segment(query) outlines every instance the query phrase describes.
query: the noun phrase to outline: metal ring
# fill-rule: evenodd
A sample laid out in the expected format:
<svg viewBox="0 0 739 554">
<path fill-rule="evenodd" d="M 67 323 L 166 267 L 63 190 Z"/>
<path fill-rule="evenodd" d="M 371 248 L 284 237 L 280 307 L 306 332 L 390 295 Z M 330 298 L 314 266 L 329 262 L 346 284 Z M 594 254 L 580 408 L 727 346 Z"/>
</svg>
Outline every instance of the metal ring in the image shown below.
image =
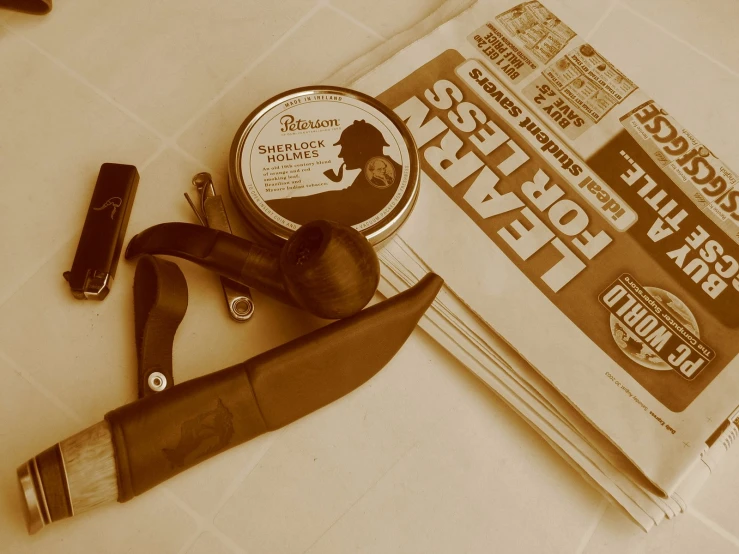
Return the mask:
<svg viewBox="0 0 739 554">
<path fill-rule="evenodd" d="M 238 321 L 246 321 L 252 317 L 254 310 L 254 304 L 252 300 L 245 296 L 241 296 L 232 299 L 230 306 L 230 314 L 232 318 Z"/>
<path fill-rule="evenodd" d="M 165 389 L 167 385 L 167 379 L 162 373 L 158 372 L 152 372 L 148 377 L 147 381 L 150 389 L 157 392 Z"/>
<path fill-rule="evenodd" d="M 31 466 L 35 463 L 35 458 L 30 460 L 17 469 L 17 475 L 21 490 L 26 521 L 27 530 L 29 534 L 34 534 L 40 530 L 46 525 L 42 511 L 41 504 L 41 500 L 39 496 L 39 492 L 36 487 L 32 475 L 33 470 Z M 38 480 L 39 486 L 41 486 L 40 480 Z"/>
</svg>

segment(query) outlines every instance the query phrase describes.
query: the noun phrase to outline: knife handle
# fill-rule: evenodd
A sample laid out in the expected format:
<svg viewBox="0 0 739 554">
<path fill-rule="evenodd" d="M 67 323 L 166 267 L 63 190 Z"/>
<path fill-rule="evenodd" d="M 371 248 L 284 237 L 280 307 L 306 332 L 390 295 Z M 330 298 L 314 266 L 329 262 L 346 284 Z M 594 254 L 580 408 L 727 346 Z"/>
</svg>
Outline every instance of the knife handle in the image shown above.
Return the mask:
<svg viewBox="0 0 739 554">
<path fill-rule="evenodd" d="M 117 498 L 117 476 L 110 430 L 107 422 L 103 421 L 84 430 L 51 447 L 29 460 L 18 468 L 17 474 L 22 496 L 26 523 L 29 534 L 34 534 L 48 524 L 86 511 Z"/>
</svg>

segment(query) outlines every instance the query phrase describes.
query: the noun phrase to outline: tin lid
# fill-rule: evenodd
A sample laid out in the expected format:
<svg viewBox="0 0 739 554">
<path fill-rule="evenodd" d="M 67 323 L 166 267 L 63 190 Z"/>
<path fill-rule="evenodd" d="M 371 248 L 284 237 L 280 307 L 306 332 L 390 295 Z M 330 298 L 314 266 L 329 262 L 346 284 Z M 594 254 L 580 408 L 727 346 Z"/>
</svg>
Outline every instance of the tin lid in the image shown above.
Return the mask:
<svg viewBox="0 0 739 554">
<path fill-rule="evenodd" d="M 303 224 L 316 219 L 326 219 L 353 226 L 375 246 L 391 236 L 408 216 L 417 198 L 419 186 L 419 166 L 418 153 L 411 134 L 400 119 L 388 108 L 370 96 L 344 88 L 323 86 L 294 89 L 270 99 L 255 110 L 242 124 L 233 141 L 229 164 L 229 186 L 235 202 L 252 227 L 267 239 L 286 239 Z"/>
</svg>

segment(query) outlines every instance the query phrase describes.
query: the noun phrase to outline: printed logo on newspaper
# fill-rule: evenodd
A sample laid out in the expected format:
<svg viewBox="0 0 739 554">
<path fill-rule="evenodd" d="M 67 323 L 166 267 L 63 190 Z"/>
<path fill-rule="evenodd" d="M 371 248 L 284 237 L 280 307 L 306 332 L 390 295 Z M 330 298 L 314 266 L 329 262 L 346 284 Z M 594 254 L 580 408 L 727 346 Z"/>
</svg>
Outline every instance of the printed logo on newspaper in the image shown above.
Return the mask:
<svg viewBox="0 0 739 554">
<path fill-rule="evenodd" d="M 610 326 L 613 339 L 626 356 L 634 362 L 646 368 L 658 371 L 674 371 L 686 380 L 694 380 L 715 357 L 715 351 L 700 340 L 700 332 L 697 320 L 686 304 L 676 296 L 668 291 L 655 287 L 643 286 L 629 274 L 623 274 L 599 296 L 599 301 L 610 313 Z"/>
<path fill-rule="evenodd" d="M 726 166 L 689 132 L 653 101 L 649 100 L 621 118 L 622 125 L 652 159 L 673 182 L 727 234 L 739 243 L 739 177 Z"/>
</svg>

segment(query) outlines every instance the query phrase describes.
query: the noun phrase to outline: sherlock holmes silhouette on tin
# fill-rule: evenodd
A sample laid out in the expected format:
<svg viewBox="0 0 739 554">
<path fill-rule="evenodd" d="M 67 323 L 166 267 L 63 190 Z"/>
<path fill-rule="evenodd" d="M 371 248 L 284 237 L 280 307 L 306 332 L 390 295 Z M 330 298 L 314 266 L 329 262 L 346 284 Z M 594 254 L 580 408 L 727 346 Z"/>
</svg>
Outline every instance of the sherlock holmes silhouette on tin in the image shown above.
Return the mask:
<svg viewBox="0 0 739 554">
<path fill-rule="evenodd" d="M 336 191 L 328 191 L 307 196 L 270 200 L 266 202 L 273 210 L 285 218 L 301 225 L 315 219 L 326 219 L 349 225 L 355 225 L 369 219 L 382 210 L 393 198 L 402 176 L 402 166 L 383 152 L 389 146 L 382 134 L 377 128 L 363 120 L 356 120 L 343 131 L 334 146 L 342 146 L 338 155 L 343 161 L 337 174 L 333 169 L 325 170 L 324 175 L 333 182 L 337 183 L 341 181 L 345 170 L 361 170 L 349 187 Z"/>
</svg>

